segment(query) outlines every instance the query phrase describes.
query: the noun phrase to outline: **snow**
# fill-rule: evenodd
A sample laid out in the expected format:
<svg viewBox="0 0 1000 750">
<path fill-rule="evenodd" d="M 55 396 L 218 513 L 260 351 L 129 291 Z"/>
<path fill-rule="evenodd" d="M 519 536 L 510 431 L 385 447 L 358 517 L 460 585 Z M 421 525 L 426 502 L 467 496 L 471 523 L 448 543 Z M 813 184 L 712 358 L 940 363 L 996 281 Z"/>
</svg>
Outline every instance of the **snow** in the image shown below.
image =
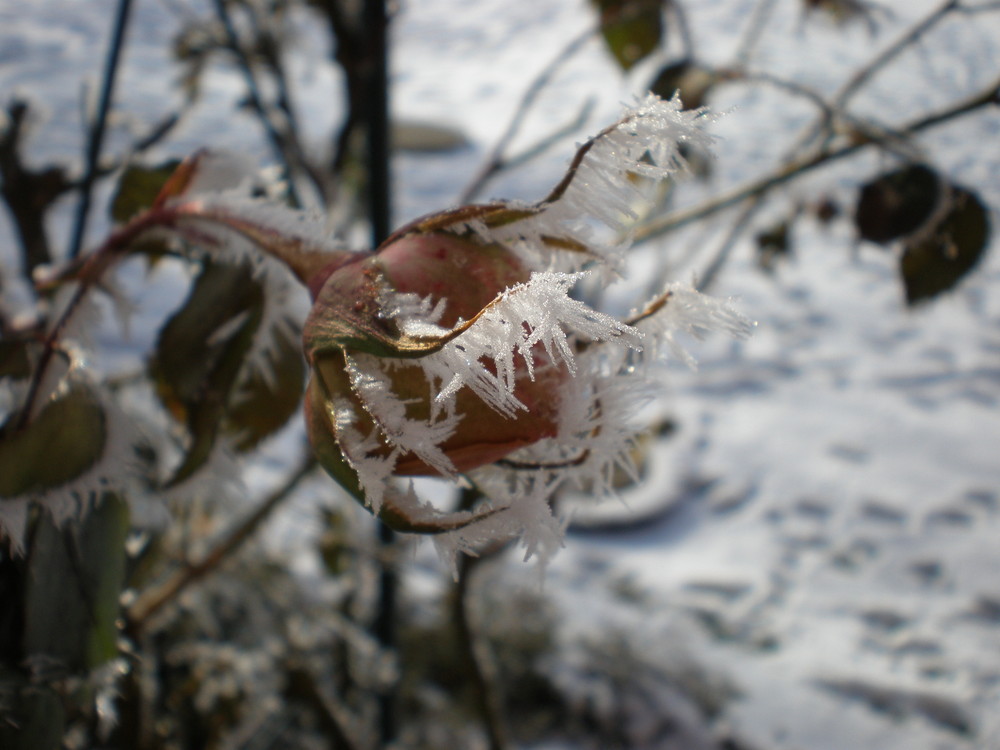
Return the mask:
<svg viewBox="0 0 1000 750">
<path fill-rule="evenodd" d="M 597 510 L 623 524 L 619 532 L 572 534 L 547 571 L 545 588 L 577 628 L 601 626 L 594 576 L 634 576 L 653 602 L 625 626 L 639 638 L 670 633 L 680 613 L 693 612 L 706 627 L 685 632 L 683 650 L 721 668 L 741 691 L 725 717 L 737 734 L 774 750 L 1000 748 L 1000 266 L 996 246 L 956 291 L 920 309 L 904 309 L 891 252 L 859 245 L 842 225 L 823 227 L 807 219 L 796 223 L 793 258 L 769 277 L 754 267 L 750 239 L 741 240 L 713 289 L 758 322 L 752 339 L 733 343 L 721 335 L 690 346 L 700 369 L 669 368 L 669 410 L 681 428 L 655 448 L 644 486 Z M 448 122 L 463 131 L 474 145 L 455 154 L 399 156 L 396 223 L 452 204 L 504 127 L 527 82 L 590 22 L 582 0 L 486 1 L 458 4 L 452 0 L 406 2 L 394 26 L 394 110 L 407 118 Z M 97 79 L 112 4 L 35 0 L 29 8 L 0 5 L 0 91 L 25 93 L 48 109 L 29 148 L 33 163 L 80 154 L 78 93 L 81 77 Z M 1000 68 L 1000 13 L 950 20 L 860 94 L 856 113 L 896 124 L 945 105 L 995 79 Z M 875 38 L 861 24 L 839 31 L 802 18 L 799 3 L 777 2 L 777 23 L 756 45 L 755 65 L 828 93 L 934 3 L 884 3 L 891 13 Z M 711 192 L 742 182 L 774 164 L 808 120 L 809 107 L 771 88 L 723 87 L 711 106 L 727 113 L 713 127 L 717 158 Z M 515 152 L 574 118 L 583 100 L 594 98 L 594 113 L 576 140 L 617 118 L 622 102 L 633 102 L 652 66 L 623 78 L 596 41 L 566 63 L 526 122 Z M 138 122 L 153 122 L 177 100 L 161 46 L 188 3 L 139 3 L 118 105 Z M 1000 149 L 1000 116 L 994 108 L 926 134 L 920 143 L 952 179 L 976 188 L 993 208 L 1000 205 Z M 219 141 L 268 161 L 269 152 L 251 119 L 239 114 L 217 123 L 211 113 L 230 112 L 241 86 L 238 76 L 217 65 L 200 104 L 160 153 L 180 156 Z M 730 60 L 755 4 L 747 0 L 686 2 L 698 52 L 714 61 Z M 853 184 L 888 162 L 870 155 L 814 174 L 780 192 L 761 220 L 779 218 L 788 204 L 830 195 L 850 206 Z M 702 269 L 730 223 L 724 218 L 637 252 L 644 268 L 671 263 L 682 280 Z M 567 139 L 531 165 L 488 185 L 488 194 L 537 201 L 561 174 L 573 145 Z M 330 62 L 304 63 L 316 40 L 297 59 L 315 141 L 337 117 L 328 88 L 337 80 Z M 0 263 L 10 264 L 11 229 L 6 216 L 0 218 Z M 661 503 L 671 510 L 640 522 Z"/>
</svg>

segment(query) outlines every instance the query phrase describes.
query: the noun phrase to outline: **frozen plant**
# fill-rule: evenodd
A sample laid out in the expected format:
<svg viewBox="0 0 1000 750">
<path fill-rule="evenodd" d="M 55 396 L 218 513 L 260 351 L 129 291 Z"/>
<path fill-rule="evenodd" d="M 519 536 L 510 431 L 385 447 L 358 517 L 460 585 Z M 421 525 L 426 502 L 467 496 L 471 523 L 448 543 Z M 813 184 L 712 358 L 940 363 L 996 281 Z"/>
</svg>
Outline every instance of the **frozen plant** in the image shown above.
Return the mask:
<svg viewBox="0 0 1000 750">
<path fill-rule="evenodd" d="M 648 365 L 668 351 L 686 356 L 674 340 L 678 332 L 699 335 L 715 328 L 739 337 L 749 332 L 750 322 L 723 302 L 676 282 L 620 320 L 573 297 L 573 289 L 588 276 L 614 277 L 624 271 L 629 224 L 649 185 L 682 170 L 681 144 L 708 147 L 703 110 L 683 111 L 679 99 L 664 100 L 651 95 L 579 148 L 564 179 L 539 203 L 497 202 L 464 206 L 418 219 L 398 230 L 373 252 L 350 252 L 329 247 L 321 218 L 248 195 L 245 166 L 217 154 L 202 153 L 182 164 L 151 207 L 123 227 L 76 273 L 80 284 L 67 309 L 73 310 L 85 290 L 98 285 L 113 261 L 152 236 L 169 240 L 206 263 L 249 263 L 266 294 L 242 376 L 276 380 L 275 365 L 285 355 L 282 304 L 286 289 L 276 258 L 310 289 L 313 305 L 302 334 L 309 375 L 305 401 L 307 431 L 316 456 L 327 472 L 384 522 L 399 531 L 435 534 L 445 558 L 493 539 L 519 538 L 528 553 L 544 559 L 561 544 L 561 524 L 549 506 L 554 493 L 573 482 L 597 494 L 610 494 L 615 471 L 636 473 L 629 454 L 643 426 L 636 413 L 656 384 Z M 419 499 L 407 477 L 434 476 L 477 488 L 485 502 L 469 511 L 447 512 Z M 36 408 L 44 376 L 38 375 L 29 389 L 25 414 Z M 235 316 L 212 336 L 236 336 L 246 317 Z M 211 463 L 202 457 L 182 478 Z M 0 520 L 11 535 L 10 518 Z"/>
</svg>

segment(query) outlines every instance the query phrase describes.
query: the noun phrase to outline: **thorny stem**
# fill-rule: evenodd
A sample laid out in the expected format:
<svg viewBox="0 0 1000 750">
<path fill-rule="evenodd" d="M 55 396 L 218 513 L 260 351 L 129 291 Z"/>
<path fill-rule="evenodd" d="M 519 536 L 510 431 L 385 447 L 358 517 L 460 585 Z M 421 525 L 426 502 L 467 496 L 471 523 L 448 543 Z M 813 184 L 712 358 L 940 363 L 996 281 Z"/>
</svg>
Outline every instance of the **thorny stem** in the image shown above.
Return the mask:
<svg viewBox="0 0 1000 750">
<path fill-rule="evenodd" d="M 254 512 L 231 530 L 199 561 L 188 565 L 176 572 L 161 585 L 144 593 L 126 611 L 127 629 L 134 635 L 139 634 L 153 616 L 191 585 L 209 574 L 228 558 L 252 536 L 260 526 L 293 492 L 296 488 L 315 468 L 316 461 L 311 452 L 307 450 L 297 469 L 288 477 L 283 485 L 268 496 Z"/>
<path fill-rule="evenodd" d="M 100 156 L 122 51 L 131 8 L 132 0 L 119 0 L 112 36 L 105 67 L 100 97 L 95 120 L 90 130 L 86 156 L 85 171 L 80 187 L 81 192 L 69 248 L 69 258 L 74 259 L 81 253 L 92 200 L 92 189 L 98 173 Z"/>
</svg>

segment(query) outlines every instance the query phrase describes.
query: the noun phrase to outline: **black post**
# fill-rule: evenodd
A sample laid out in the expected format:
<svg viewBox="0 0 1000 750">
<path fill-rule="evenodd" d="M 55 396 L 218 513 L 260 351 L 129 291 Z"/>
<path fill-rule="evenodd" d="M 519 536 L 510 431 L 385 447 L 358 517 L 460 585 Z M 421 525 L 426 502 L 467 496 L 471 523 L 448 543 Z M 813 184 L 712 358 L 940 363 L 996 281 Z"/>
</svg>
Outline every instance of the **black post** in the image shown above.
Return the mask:
<svg viewBox="0 0 1000 750">
<path fill-rule="evenodd" d="M 388 20 L 385 0 L 365 0 L 364 13 L 364 26 L 367 37 L 366 69 L 368 80 L 364 117 L 367 147 L 368 210 L 371 227 L 372 248 L 377 247 L 391 232 L 391 201 L 388 54 L 387 34 Z M 378 543 L 381 548 L 382 569 L 380 577 L 379 609 L 374 626 L 375 635 L 383 648 L 389 650 L 396 648 L 396 619 L 397 577 L 391 552 L 394 542 L 393 531 L 383 524 L 379 524 Z M 388 686 L 380 697 L 380 733 L 382 746 L 392 743 L 398 732 L 398 723 L 396 713 L 396 691 Z"/>
</svg>

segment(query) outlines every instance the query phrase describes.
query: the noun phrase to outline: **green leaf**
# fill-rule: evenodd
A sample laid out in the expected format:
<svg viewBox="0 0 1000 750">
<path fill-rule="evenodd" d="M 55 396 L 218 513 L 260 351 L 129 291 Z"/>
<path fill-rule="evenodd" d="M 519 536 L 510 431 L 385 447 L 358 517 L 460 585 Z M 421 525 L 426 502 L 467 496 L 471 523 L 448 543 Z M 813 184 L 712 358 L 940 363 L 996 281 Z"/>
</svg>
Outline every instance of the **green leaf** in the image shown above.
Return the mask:
<svg viewBox="0 0 1000 750">
<path fill-rule="evenodd" d="M 44 655 L 72 672 L 90 671 L 117 655 L 119 601 L 125 577 L 125 539 L 129 528 L 127 503 L 118 495 L 110 493 L 105 495 L 79 520 L 58 526 L 48 514 L 40 514 L 32 539 L 27 567 L 25 598 L 24 651 L 28 658 Z"/>
<path fill-rule="evenodd" d="M 990 232 L 988 212 L 981 199 L 972 191 L 957 186 L 952 188 L 947 210 L 934 226 L 908 239 L 900 263 L 900 269 L 909 306 L 951 289 L 977 265 L 987 246 Z"/>
<path fill-rule="evenodd" d="M 601 30 L 609 50 L 622 69 L 627 71 L 658 48 L 664 35 L 664 27 L 661 0 L 594 0 L 601 15 Z"/>
<path fill-rule="evenodd" d="M 151 369 L 159 397 L 170 413 L 187 427 L 190 438 L 186 456 L 173 481 L 177 482 L 189 476 L 206 462 L 221 431 L 237 436 L 236 446 L 242 450 L 250 449 L 263 438 L 281 427 L 296 410 L 302 392 L 305 370 L 297 345 L 281 327 L 272 333 L 277 343 L 272 376 L 269 380 L 259 372 L 245 378 L 244 369 L 262 319 L 265 290 L 247 268 L 206 262 L 184 305 L 161 330 Z"/>
<path fill-rule="evenodd" d="M 10 424 L 0 430 L 0 466 L 4 467 L 0 474 L 0 497 L 11 497 L 40 492 L 67 484 L 83 474 L 101 458 L 106 440 L 107 430 L 103 410 L 95 394 L 84 386 L 76 386 L 45 406 L 35 419 L 24 427 L 16 430 Z"/>
<path fill-rule="evenodd" d="M 935 171 L 925 165 L 913 164 L 897 170 L 883 174 L 862 187 L 855 213 L 855 223 L 860 236 L 864 239 L 881 244 L 887 244 L 920 228 L 931 216 L 938 204 L 944 182 Z"/>
<path fill-rule="evenodd" d="M 130 165 L 126 168 L 119 180 L 116 192 L 112 201 L 110 210 L 112 219 L 118 223 L 124 223 L 142 211 L 151 207 L 167 180 L 176 170 L 181 161 L 170 160 L 155 166 Z"/>
<path fill-rule="evenodd" d="M 240 386 L 234 396 L 224 424 L 224 429 L 236 437 L 236 449 L 242 451 L 250 450 L 266 437 L 279 430 L 298 409 L 306 376 L 306 368 L 298 333 L 293 327 L 279 329 L 275 333 L 275 346 L 272 355 L 269 377 L 257 370 Z"/>
</svg>

